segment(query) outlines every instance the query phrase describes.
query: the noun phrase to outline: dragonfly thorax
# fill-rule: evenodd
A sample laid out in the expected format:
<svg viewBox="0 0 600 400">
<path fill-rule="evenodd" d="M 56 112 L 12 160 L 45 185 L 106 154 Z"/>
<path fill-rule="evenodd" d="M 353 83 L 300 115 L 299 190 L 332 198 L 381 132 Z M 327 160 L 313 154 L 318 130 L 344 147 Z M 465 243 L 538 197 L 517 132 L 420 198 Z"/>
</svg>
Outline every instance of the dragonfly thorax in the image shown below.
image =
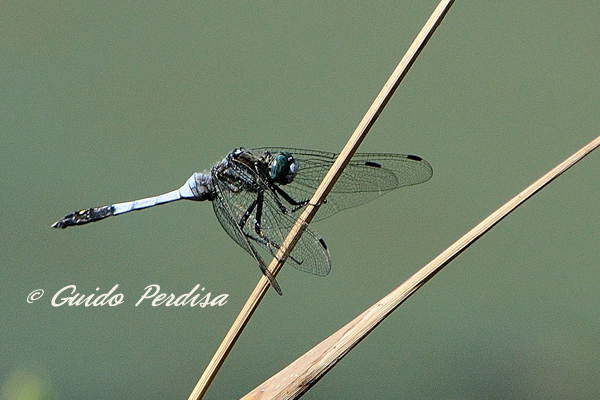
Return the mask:
<svg viewBox="0 0 600 400">
<path fill-rule="evenodd" d="M 294 159 L 290 153 L 284 151 L 280 153 L 273 157 L 269 164 L 270 170 L 270 176 L 274 182 L 284 185 L 291 183 L 296 175 L 298 170 L 298 161 Z"/>
</svg>

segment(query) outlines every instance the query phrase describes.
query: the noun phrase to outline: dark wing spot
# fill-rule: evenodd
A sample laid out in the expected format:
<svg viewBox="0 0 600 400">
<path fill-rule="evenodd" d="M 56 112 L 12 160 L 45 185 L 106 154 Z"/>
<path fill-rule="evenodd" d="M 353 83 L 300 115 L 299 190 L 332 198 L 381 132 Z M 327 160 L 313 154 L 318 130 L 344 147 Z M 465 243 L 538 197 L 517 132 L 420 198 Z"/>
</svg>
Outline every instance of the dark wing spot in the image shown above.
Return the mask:
<svg viewBox="0 0 600 400">
<path fill-rule="evenodd" d="M 324 241 L 323 238 L 319 238 L 319 242 L 325 250 L 326 248 L 327 250 L 327 246 Z"/>
<path fill-rule="evenodd" d="M 365 165 L 370 167 L 381 168 L 381 164 L 374 162 L 370 161 L 366 161 L 365 164 Z"/>
<path fill-rule="evenodd" d="M 407 155 L 406 158 L 411 160 L 418 161 L 422 161 L 422 158 L 418 156 L 412 155 Z"/>
</svg>

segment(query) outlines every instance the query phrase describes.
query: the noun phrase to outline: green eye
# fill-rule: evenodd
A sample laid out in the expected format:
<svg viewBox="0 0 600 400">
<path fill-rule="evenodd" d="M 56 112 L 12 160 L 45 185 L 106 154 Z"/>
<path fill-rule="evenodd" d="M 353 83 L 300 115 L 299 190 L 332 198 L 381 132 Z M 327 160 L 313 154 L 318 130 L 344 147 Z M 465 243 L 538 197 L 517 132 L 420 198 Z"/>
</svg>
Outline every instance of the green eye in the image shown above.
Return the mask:
<svg viewBox="0 0 600 400">
<path fill-rule="evenodd" d="M 286 152 L 283 152 L 274 157 L 275 158 L 271 161 L 270 168 L 270 175 L 274 182 L 279 183 L 284 185 L 289 183 L 292 181 L 296 174 L 298 166 L 298 162 L 292 157 L 290 153 Z"/>
</svg>

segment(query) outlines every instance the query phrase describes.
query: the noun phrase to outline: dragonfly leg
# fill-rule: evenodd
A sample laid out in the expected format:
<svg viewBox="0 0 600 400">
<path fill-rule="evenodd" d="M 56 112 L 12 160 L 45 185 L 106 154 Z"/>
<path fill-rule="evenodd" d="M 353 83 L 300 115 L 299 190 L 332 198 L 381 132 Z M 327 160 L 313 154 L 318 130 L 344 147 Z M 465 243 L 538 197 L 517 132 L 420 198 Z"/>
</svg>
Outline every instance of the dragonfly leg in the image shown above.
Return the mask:
<svg viewBox="0 0 600 400">
<path fill-rule="evenodd" d="M 249 217 L 250 217 L 256 206 L 258 201 L 258 196 L 250 205 L 245 212 L 238 223 L 238 226 L 243 230 L 244 227 Z"/>
<path fill-rule="evenodd" d="M 263 191 L 259 192 L 256 200 L 257 204 L 256 212 L 255 231 L 257 234 L 262 236 L 261 226 L 262 216 L 264 197 Z"/>
<path fill-rule="evenodd" d="M 280 187 L 274 184 L 274 188 L 277 193 L 292 206 L 296 206 L 292 209 L 292 213 L 300 209 L 308 204 L 309 200 L 310 199 L 306 199 L 304 200 L 299 202 L 294 199 L 286 192 Z M 287 212 L 287 209 L 282 205 L 284 204 L 279 204 L 279 205 L 283 212 Z"/>
<path fill-rule="evenodd" d="M 259 235 L 261 235 L 261 223 L 263 206 L 264 198 L 263 192 L 258 192 L 257 197 L 250 205 L 243 215 L 238 223 L 238 225 L 242 230 L 256 207 L 256 215 L 254 224 L 255 228 L 255 232 Z"/>
</svg>

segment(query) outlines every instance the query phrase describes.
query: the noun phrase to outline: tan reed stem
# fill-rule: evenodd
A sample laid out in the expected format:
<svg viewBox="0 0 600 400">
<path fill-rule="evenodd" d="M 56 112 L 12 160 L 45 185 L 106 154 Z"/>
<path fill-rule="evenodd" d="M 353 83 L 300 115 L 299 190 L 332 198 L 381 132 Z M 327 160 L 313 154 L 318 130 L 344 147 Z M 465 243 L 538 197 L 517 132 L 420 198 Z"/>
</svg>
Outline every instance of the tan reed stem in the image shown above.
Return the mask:
<svg viewBox="0 0 600 400">
<path fill-rule="evenodd" d="M 315 214 L 347 164 L 406 74 L 449 9 L 454 0 L 442 0 L 436 8 L 403 57 L 359 124 L 311 199 L 305 210 L 298 219 L 269 266 L 269 270 L 275 276 L 299 239 L 304 230 Z M 223 362 L 266 292 L 269 282 L 264 275 L 259 281 L 211 360 L 187 400 L 196 400 L 202 398 Z"/>
</svg>

